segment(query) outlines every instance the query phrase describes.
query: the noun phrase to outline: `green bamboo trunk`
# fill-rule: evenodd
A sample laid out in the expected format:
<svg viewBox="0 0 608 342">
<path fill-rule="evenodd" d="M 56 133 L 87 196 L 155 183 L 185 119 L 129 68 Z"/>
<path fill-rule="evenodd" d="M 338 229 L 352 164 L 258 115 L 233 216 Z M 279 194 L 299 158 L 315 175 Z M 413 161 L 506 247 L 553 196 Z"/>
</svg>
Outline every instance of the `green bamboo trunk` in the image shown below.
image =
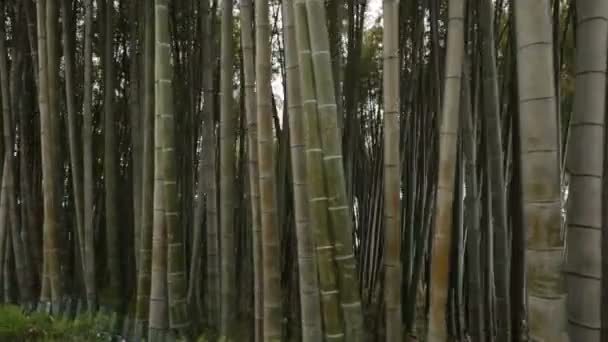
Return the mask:
<svg viewBox="0 0 608 342">
<path fill-rule="evenodd" d="M 287 94 L 289 121 L 289 131 L 291 154 L 291 163 L 293 175 L 293 187 L 295 216 L 297 243 L 301 316 L 302 342 L 314 342 L 322 340 L 322 324 L 319 291 L 317 262 L 314 252 L 314 244 L 310 216 L 310 207 L 308 201 L 308 176 L 306 172 L 306 146 L 304 136 L 304 122 L 299 74 L 298 56 L 294 25 L 294 15 L 293 0 L 283 1 L 283 9 L 285 52 L 285 62 L 287 82 Z"/>
<path fill-rule="evenodd" d="M 314 76 L 315 91 L 319 116 L 319 126 L 323 155 L 323 164 L 327 189 L 328 207 L 333 236 L 335 240 L 334 260 L 337 264 L 339 272 L 340 301 L 344 317 L 346 340 L 355 342 L 363 340 L 364 334 L 363 320 L 359 289 L 359 285 L 353 248 L 353 240 L 352 217 L 347 196 L 342 154 L 341 137 L 338 127 L 338 117 L 327 26 L 327 20 L 324 0 L 306 0 L 307 17 L 315 19 L 308 26 Z"/>
<path fill-rule="evenodd" d="M 324 329 L 323 333 L 326 341 L 345 341 L 345 335 L 342 315 L 339 305 L 340 297 L 337 279 L 338 272 L 334 259 L 334 252 L 335 246 L 331 236 L 328 209 L 328 199 L 325 184 L 325 177 L 323 169 L 323 154 L 319 129 L 319 121 L 316 97 L 308 27 L 308 19 L 305 0 L 294 0 L 294 19 L 296 31 L 301 92 L 304 116 L 304 136 L 306 168 L 308 187 L 309 211 L 310 222 L 312 229 L 316 257 L 318 264 L 318 273 L 323 323 Z"/>
<path fill-rule="evenodd" d="M 175 127 L 173 95 L 173 70 L 171 56 L 171 38 L 169 28 L 169 6 L 170 0 L 155 0 L 155 74 L 156 90 L 155 105 L 157 133 L 157 143 L 160 147 L 159 155 L 160 159 L 156 163 L 160 168 L 163 190 L 163 200 L 165 227 L 167 239 L 167 280 L 169 319 L 171 328 L 179 331 L 183 335 L 188 336 L 189 318 L 186 298 L 187 286 L 185 252 L 182 228 L 179 223 L 179 214 L 175 146 Z"/>
</svg>

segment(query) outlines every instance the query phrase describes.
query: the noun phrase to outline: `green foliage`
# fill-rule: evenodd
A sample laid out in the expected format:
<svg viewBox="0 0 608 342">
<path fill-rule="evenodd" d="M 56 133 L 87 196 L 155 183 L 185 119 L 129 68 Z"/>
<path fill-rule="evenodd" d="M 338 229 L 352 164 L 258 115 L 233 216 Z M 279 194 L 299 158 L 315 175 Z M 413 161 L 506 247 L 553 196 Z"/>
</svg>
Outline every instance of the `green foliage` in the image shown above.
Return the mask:
<svg viewBox="0 0 608 342">
<path fill-rule="evenodd" d="M 102 315 L 91 316 L 87 315 L 79 317 L 73 320 L 67 320 L 63 318 L 57 318 L 41 313 L 34 313 L 28 316 L 18 306 L 0 306 L 0 341 L 30 342 L 45 341 L 105 341 L 109 340 L 109 336 L 102 329 L 108 325 L 108 318 Z"/>
</svg>

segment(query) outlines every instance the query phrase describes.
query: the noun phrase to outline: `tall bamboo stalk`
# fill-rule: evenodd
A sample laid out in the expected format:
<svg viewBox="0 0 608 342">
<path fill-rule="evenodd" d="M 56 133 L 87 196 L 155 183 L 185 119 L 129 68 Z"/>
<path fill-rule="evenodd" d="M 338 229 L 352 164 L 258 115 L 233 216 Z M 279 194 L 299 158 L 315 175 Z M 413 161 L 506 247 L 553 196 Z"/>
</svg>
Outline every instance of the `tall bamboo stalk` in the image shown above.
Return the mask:
<svg viewBox="0 0 608 342">
<path fill-rule="evenodd" d="M 384 261 L 384 299 L 386 326 L 386 342 L 402 341 L 402 311 L 401 288 L 402 284 L 401 247 L 401 193 L 400 140 L 400 124 L 399 120 L 400 100 L 400 90 L 399 83 L 400 79 L 399 46 L 399 0 L 383 0 L 383 18 L 384 22 L 383 35 L 383 123 L 384 141 L 383 145 L 384 161 Z"/>
<path fill-rule="evenodd" d="M 251 0 L 242 0 L 240 8 L 241 30 L 241 39 L 243 58 L 243 65 L 245 97 L 245 108 L 247 121 L 248 167 L 248 171 L 250 191 L 252 236 L 252 244 L 254 279 L 254 327 L 255 341 L 263 341 L 264 324 L 263 301 L 264 296 L 263 287 L 262 236 L 260 204 L 260 185 L 258 165 L 258 133 L 255 86 L 256 82 L 255 73 L 253 37 L 253 13 Z"/>
<path fill-rule="evenodd" d="M 85 283 L 88 311 L 93 312 L 96 308 L 96 286 L 94 236 L 94 178 L 93 169 L 94 165 L 93 148 L 93 119 L 92 106 L 93 76 L 92 64 L 93 18 L 93 9 L 92 0 L 85 0 L 84 56 L 83 111 L 83 216 L 84 235 Z"/>
<path fill-rule="evenodd" d="M 435 228 L 432 244 L 429 287 L 430 295 L 429 319 L 427 337 L 428 342 L 441 342 L 446 341 L 448 337 L 446 312 L 448 299 L 450 264 L 450 259 L 452 244 L 452 215 L 454 196 L 455 172 L 457 149 L 458 127 L 461 93 L 462 71 L 464 55 L 464 17 L 466 0 L 454 0 L 449 2 L 448 15 L 448 29 L 443 98 L 440 120 L 438 180 L 436 199 L 435 216 Z"/>
<path fill-rule="evenodd" d="M 306 146 L 304 138 L 304 122 L 299 74 L 299 68 L 294 23 L 294 15 L 293 0 L 283 2 L 282 10 L 284 22 L 285 62 L 287 81 L 287 92 L 289 120 L 289 131 L 291 154 L 291 163 L 293 175 L 293 183 L 294 203 L 297 243 L 302 334 L 302 342 L 322 341 L 322 324 L 319 291 L 317 262 L 314 252 L 314 244 L 310 222 L 310 210 L 308 200 L 308 177 L 306 171 Z"/>
<path fill-rule="evenodd" d="M 531 340 L 548 341 L 569 341 L 566 329 L 566 297 L 562 281 L 563 253 L 563 238 L 562 231 L 559 147 L 552 45 L 552 25 L 549 13 L 549 0 L 530 1 L 515 0 L 515 20 L 520 123 L 521 158 L 524 216 L 527 239 L 526 249 L 528 305 L 528 317 Z"/>
<path fill-rule="evenodd" d="M 29 303 L 33 298 L 29 264 L 26 260 L 26 256 L 23 241 L 21 237 L 19 221 L 17 211 L 17 197 L 15 176 L 16 168 L 14 148 L 14 137 L 13 108 L 16 103 L 16 97 L 10 96 L 15 94 L 10 94 L 9 83 L 15 81 L 16 73 L 20 67 L 21 62 L 21 58 L 14 53 L 12 55 L 12 78 L 14 79 L 9 81 L 10 76 L 8 71 L 6 41 L 5 22 L 5 8 L 2 7 L 0 17 L 0 93 L 2 97 L 2 124 L 5 150 L 4 152 L 7 171 L 6 180 L 6 188 L 8 199 L 8 217 L 11 230 L 10 236 L 14 254 L 15 268 L 15 272 L 17 276 L 17 283 L 19 287 L 20 301 L 25 304 Z"/>
<path fill-rule="evenodd" d="M 569 332 L 573 341 L 587 341 L 592 342 L 601 340 L 601 307 L 599 299 L 602 294 L 602 244 L 602 210 L 603 204 L 602 189 L 605 148 L 606 82 L 606 66 L 608 46 L 608 3 L 604 1 L 582 1 L 576 2 L 577 35 L 576 70 L 576 91 L 574 95 L 574 112 L 570 127 L 570 141 L 568 145 L 567 166 L 570 176 L 568 207 L 568 222 L 566 276 L 568 291 L 568 312 Z"/>
<path fill-rule="evenodd" d="M 60 266 L 58 250 L 58 220 L 56 186 L 55 182 L 57 173 L 53 145 L 57 143 L 54 139 L 52 125 L 53 117 L 58 117 L 58 105 L 55 91 L 58 85 L 56 73 L 48 70 L 49 66 L 57 66 L 57 57 L 54 44 L 49 44 L 47 49 L 47 33 L 50 40 L 55 38 L 57 33 L 57 25 L 55 13 L 57 12 L 56 0 L 39 0 L 37 4 L 39 67 L 39 90 L 40 124 L 41 146 L 43 177 L 44 221 L 44 248 L 44 257 L 53 307 L 59 307 L 62 291 L 60 281 Z"/>
<path fill-rule="evenodd" d="M 236 330 L 236 286 L 234 217 L 236 204 L 235 197 L 235 165 L 236 115 L 233 110 L 233 48 L 232 41 L 233 19 L 233 4 L 232 0 L 222 2 L 221 39 L 221 66 L 220 95 L 221 99 L 220 128 L 220 203 L 221 261 L 221 286 L 220 290 L 221 304 L 221 316 L 220 335 L 230 341 Z"/>
<path fill-rule="evenodd" d="M 108 289 L 110 302 L 114 305 L 118 305 L 121 285 L 120 276 L 119 243 L 117 187 L 118 177 L 116 143 L 117 145 L 114 105 L 114 52 L 113 48 L 114 40 L 113 20 L 114 0 L 105 0 L 104 51 L 104 120 L 104 168 L 105 202 L 105 221 L 107 270 L 109 277 Z"/>
<path fill-rule="evenodd" d="M 142 194 L 141 223 L 139 243 L 136 247 L 139 254 L 139 264 L 137 280 L 136 316 L 135 337 L 144 337 L 146 331 L 149 314 L 151 277 L 151 264 L 153 224 L 154 162 L 155 157 L 154 140 L 154 9 L 150 6 L 144 6 L 143 79 L 142 86 L 144 95 L 142 116 L 143 128 L 142 136 L 143 148 L 142 164 L 143 168 L 142 177 Z"/>
<path fill-rule="evenodd" d="M 163 180 L 164 219 L 167 238 L 167 283 L 169 316 L 171 329 L 177 329 L 183 335 L 187 335 L 187 329 L 190 323 L 186 300 L 187 287 L 185 249 L 182 228 L 179 224 L 178 197 L 176 164 L 175 127 L 173 89 L 173 68 L 172 64 L 169 25 L 169 6 L 170 0 L 155 0 L 155 76 L 156 90 L 155 105 L 157 137 L 156 145 L 160 147 L 159 159 L 155 162 L 160 168 L 160 173 Z"/>
<path fill-rule="evenodd" d="M 65 79 L 66 99 L 67 121 L 69 140 L 70 164 L 72 180 L 73 195 L 73 199 L 76 217 L 77 239 L 77 243 L 80 249 L 79 253 L 82 259 L 81 264 L 83 268 L 83 275 L 86 271 L 85 266 L 84 229 L 83 222 L 83 192 L 82 188 L 83 184 L 82 165 L 82 143 L 81 138 L 77 134 L 76 109 L 75 96 L 76 90 L 74 82 L 75 69 L 74 60 L 74 35 L 72 27 L 72 4 L 67 0 L 61 0 L 62 26 L 62 34 L 65 63 Z"/>
<path fill-rule="evenodd" d="M 484 128 L 488 154 L 487 159 L 491 184 L 491 196 L 493 221 L 495 234 L 494 239 L 494 254 L 497 321 L 497 340 L 504 342 L 511 341 L 511 315 L 509 286 L 510 282 L 510 270 L 508 260 L 509 256 L 508 245 L 507 216 L 505 179 L 503 167 L 504 158 L 499 106 L 498 81 L 496 66 L 496 49 L 494 35 L 494 7 L 491 0 L 482 0 L 479 5 L 479 16 L 481 33 L 482 67 L 483 96 L 482 98 L 485 123 Z"/>
<path fill-rule="evenodd" d="M 343 320 L 339 306 L 339 290 L 337 282 L 337 268 L 333 260 L 335 246 L 331 236 L 329 217 L 327 209 L 328 203 L 323 166 L 320 132 L 312 62 L 310 44 L 308 16 L 306 12 L 306 0 L 294 0 L 294 14 L 298 54 L 298 62 L 303 109 L 305 122 L 304 136 L 306 168 L 308 184 L 309 215 L 312 229 L 316 257 L 318 264 L 319 279 L 324 335 L 326 341 L 344 341 L 344 333 Z"/>
<path fill-rule="evenodd" d="M 256 71 L 257 114 L 258 132 L 258 156 L 261 224 L 262 232 L 262 266 L 263 288 L 264 324 L 264 341 L 279 341 L 281 337 L 281 323 L 282 319 L 281 302 L 281 283 L 279 237 L 277 222 L 277 215 L 274 155 L 274 142 L 271 100 L 271 57 L 269 12 L 268 1 L 263 0 L 256 3 L 255 9 Z"/>
<path fill-rule="evenodd" d="M 306 6 L 308 18 L 316 18 L 308 26 L 314 75 L 315 91 L 319 116 L 319 126 L 323 155 L 323 164 L 324 168 L 330 218 L 335 245 L 334 258 L 337 264 L 339 272 L 340 300 L 344 318 L 346 340 L 356 342 L 362 340 L 364 335 L 363 318 L 359 290 L 359 285 L 353 248 L 353 228 L 351 212 L 347 196 L 342 154 L 341 137 L 338 127 L 338 117 L 327 26 L 327 19 L 324 1 L 320 0 L 306 0 Z"/>
</svg>

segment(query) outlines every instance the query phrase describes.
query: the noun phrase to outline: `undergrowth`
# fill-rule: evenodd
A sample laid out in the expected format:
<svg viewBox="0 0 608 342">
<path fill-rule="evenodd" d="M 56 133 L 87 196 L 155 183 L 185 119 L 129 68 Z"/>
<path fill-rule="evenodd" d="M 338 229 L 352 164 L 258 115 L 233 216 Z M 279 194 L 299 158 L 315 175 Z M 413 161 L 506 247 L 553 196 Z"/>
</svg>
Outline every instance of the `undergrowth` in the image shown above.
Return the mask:
<svg viewBox="0 0 608 342">
<path fill-rule="evenodd" d="M 108 341 L 108 334 L 103 330 L 109 322 L 109 318 L 99 315 L 83 315 L 70 320 L 41 313 L 26 314 L 19 306 L 0 306 L 0 341 L 31 342 L 45 342 L 64 341 L 69 342 Z"/>
</svg>

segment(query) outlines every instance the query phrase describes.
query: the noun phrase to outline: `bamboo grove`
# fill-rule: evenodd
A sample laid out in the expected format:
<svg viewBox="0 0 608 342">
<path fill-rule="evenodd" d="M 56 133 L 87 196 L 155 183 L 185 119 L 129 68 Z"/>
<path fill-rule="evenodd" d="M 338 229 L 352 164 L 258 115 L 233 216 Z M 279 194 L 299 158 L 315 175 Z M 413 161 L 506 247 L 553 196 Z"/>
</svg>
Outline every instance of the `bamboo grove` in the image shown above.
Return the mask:
<svg viewBox="0 0 608 342">
<path fill-rule="evenodd" d="M 603 0 L 238 0 L 0 0 L 0 91 L 2 139 L 0 210 L 0 301 L 55 315 L 111 313 L 111 333 L 132 341 L 196 340 L 200 335 L 211 341 L 362 341 L 486 341 L 591 342 L 608 340 L 608 287 L 602 275 L 608 268 L 608 235 L 603 233 L 608 217 L 608 191 L 605 135 L 608 2 Z"/>
</svg>

